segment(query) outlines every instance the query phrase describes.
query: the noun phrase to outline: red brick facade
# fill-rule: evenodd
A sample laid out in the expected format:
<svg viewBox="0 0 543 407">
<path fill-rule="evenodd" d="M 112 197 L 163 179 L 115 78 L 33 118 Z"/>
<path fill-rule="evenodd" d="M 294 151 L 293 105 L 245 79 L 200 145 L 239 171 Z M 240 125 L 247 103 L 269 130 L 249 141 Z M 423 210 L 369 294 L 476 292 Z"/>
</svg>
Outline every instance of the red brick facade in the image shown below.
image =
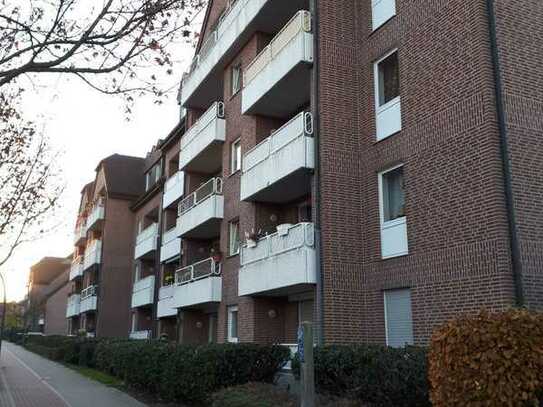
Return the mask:
<svg viewBox="0 0 543 407">
<path fill-rule="evenodd" d="M 483 0 L 468 2 L 461 0 L 422 2 L 395 1 L 395 15 L 376 29 L 372 28 L 372 1 L 298 0 L 266 7 L 269 13 L 251 24 L 195 91 L 199 95 L 186 102 L 187 117 L 166 140 L 158 143 L 151 161 L 161 160 L 162 176 L 159 187 L 132 200 L 132 225 L 152 213 L 159 225 L 158 246 L 177 221 L 177 202 L 163 209 L 163 182 L 179 170 L 185 136 L 214 102 L 224 103 L 225 138 L 219 158 L 198 168 L 184 170 L 184 199 L 214 177 L 222 178 L 223 213 L 219 228 L 207 229 L 206 238 L 182 237 L 179 259 L 161 265 L 158 249 L 149 260 L 155 278 L 154 303 L 132 310 L 139 314 L 137 330 L 152 330 L 155 337 L 165 334 L 183 343 L 226 342 L 229 338 L 229 309 L 237 308 L 237 339 L 242 342 L 295 343 L 299 320 L 313 318 L 324 343 L 386 343 L 385 291 L 410 288 L 413 343 L 426 344 L 434 328 L 453 316 L 485 308 L 500 311 L 516 303 L 504 166 L 501 155 L 500 128 L 487 3 Z M 543 104 L 540 74 L 543 6 L 532 0 L 523 9 L 505 0 L 495 0 L 498 48 L 512 171 L 514 202 L 519 239 L 522 279 L 526 306 L 543 309 L 543 227 L 542 122 Z M 303 100 L 286 115 L 242 114 L 245 85 L 232 95 L 234 67 L 244 72 L 298 10 L 312 11 L 313 58 L 303 82 L 311 78 L 311 92 L 295 82 L 286 92 L 304 92 L 292 99 Z M 296 199 L 240 200 L 241 171 L 232 170 L 232 145 L 239 139 L 243 156 L 302 111 L 313 113 L 316 167 L 302 193 Z M 274 235 L 277 225 L 310 222 L 316 227 L 317 284 L 303 284 L 239 296 L 241 255 L 229 255 L 231 222 L 238 222 L 241 243 L 252 230 Z M 158 317 L 158 296 L 168 274 L 211 257 L 221 263 L 221 299 L 179 308 L 176 316 Z M 379 177 L 382 172 L 402 164 L 408 253 L 388 259 L 383 254 Z M 397 50 L 402 130 L 378 141 L 374 64 L 392 50 Z M 208 41 L 230 1 L 212 0 L 209 4 L 197 52 L 213 43 Z M 129 258 L 133 262 L 134 247 L 129 247 Z M 136 241 L 136 231 L 126 239 Z"/>
</svg>

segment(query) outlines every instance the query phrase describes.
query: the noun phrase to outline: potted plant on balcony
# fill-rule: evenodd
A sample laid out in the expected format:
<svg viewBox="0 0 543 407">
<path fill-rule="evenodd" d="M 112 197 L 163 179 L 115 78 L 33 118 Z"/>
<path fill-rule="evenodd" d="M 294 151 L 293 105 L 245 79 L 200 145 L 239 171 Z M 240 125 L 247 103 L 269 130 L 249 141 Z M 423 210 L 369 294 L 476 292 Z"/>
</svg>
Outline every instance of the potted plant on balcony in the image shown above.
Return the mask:
<svg viewBox="0 0 543 407">
<path fill-rule="evenodd" d="M 214 247 L 213 247 L 210 249 L 211 257 L 215 263 L 220 263 L 222 259 L 222 254 L 218 248 Z"/>
<path fill-rule="evenodd" d="M 164 277 L 164 285 L 167 286 L 172 285 L 174 282 L 174 275 L 170 274 Z"/>
<path fill-rule="evenodd" d="M 279 236 L 282 236 L 287 235 L 289 230 L 293 225 L 289 223 L 285 223 L 283 224 L 277 225 L 277 231 Z"/>
<path fill-rule="evenodd" d="M 249 232 L 245 232 L 246 244 L 248 248 L 253 248 L 257 246 L 259 238 L 261 234 L 261 229 L 257 232 L 255 232 L 254 228 Z"/>
</svg>

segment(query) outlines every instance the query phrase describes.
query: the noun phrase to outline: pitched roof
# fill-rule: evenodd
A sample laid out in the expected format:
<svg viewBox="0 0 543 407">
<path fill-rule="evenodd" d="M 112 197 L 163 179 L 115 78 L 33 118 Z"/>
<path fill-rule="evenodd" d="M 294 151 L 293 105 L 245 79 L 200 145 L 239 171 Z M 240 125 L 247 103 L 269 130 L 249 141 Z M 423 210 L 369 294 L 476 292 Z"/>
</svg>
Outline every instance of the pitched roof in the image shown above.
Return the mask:
<svg viewBox="0 0 543 407">
<path fill-rule="evenodd" d="M 144 192 L 144 176 L 145 160 L 144 158 L 113 154 L 100 162 L 96 169 L 97 173 L 103 166 L 107 189 L 109 197 L 126 198 L 134 198 L 140 195 Z"/>
</svg>

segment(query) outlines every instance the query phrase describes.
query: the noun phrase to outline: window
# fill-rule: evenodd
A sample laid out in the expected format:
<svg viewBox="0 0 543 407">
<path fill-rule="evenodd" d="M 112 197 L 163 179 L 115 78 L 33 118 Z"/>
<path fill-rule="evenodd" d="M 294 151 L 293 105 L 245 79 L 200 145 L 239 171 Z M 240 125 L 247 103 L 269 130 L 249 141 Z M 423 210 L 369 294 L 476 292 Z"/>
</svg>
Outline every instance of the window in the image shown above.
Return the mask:
<svg viewBox="0 0 543 407">
<path fill-rule="evenodd" d="M 412 345 L 414 341 L 413 338 L 412 312 L 411 297 L 411 289 L 399 289 L 397 290 L 388 290 L 384 292 L 385 326 L 386 324 L 386 342 L 388 346 L 395 347 L 402 347 L 406 345 Z"/>
<path fill-rule="evenodd" d="M 383 60 L 378 65 L 378 72 L 379 106 L 382 106 L 399 96 L 399 80 L 398 57 L 398 53 L 394 52 Z"/>
<path fill-rule="evenodd" d="M 242 69 L 241 64 L 239 64 L 232 67 L 231 76 L 231 94 L 234 95 L 240 91 L 241 90 L 242 82 Z"/>
<path fill-rule="evenodd" d="M 401 130 L 401 114 L 400 91 L 399 66 L 398 52 L 395 50 L 384 56 L 374 64 L 375 97 L 376 111 L 376 120 L 377 140 L 383 139 Z"/>
<path fill-rule="evenodd" d="M 156 163 L 146 174 L 146 191 L 152 188 L 159 180 L 161 176 L 161 163 Z"/>
<path fill-rule="evenodd" d="M 135 266 L 134 275 L 134 283 L 137 283 L 141 278 L 141 264 L 140 262 L 136 262 Z"/>
<path fill-rule="evenodd" d="M 378 178 L 379 186 L 379 200 L 381 231 L 381 245 L 382 259 L 400 256 L 408 254 L 407 225 L 407 220 L 405 212 L 405 202 L 404 171 L 403 166 L 397 166 L 379 174 Z"/>
<path fill-rule="evenodd" d="M 241 141 L 242 140 L 238 139 L 231 144 L 231 172 L 232 174 L 240 170 L 241 170 L 241 163 L 242 159 L 241 150 Z"/>
<path fill-rule="evenodd" d="M 396 9 L 395 0 L 372 0 L 372 27 L 374 31 L 386 22 L 396 14 Z"/>
<path fill-rule="evenodd" d="M 403 167 L 399 167 L 387 172 L 382 175 L 383 189 L 383 221 L 386 222 L 394 220 L 399 218 L 405 216 L 404 208 L 405 204 L 404 182 L 403 171 Z"/>
<path fill-rule="evenodd" d="M 239 224 L 239 220 L 237 220 L 229 223 L 229 255 L 235 255 L 239 254 L 240 248 L 240 241 Z"/>
<path fill-rule="evenodd" d="M 217 314 L 213 313 L 214 314 L 209 314 L 209 318 L 208 337 L 208 343 L 216 343 L 217 331 Z"/>
<path fill-rule="evenodd" d="M 228 309 L 228 325 L 227 329 L 228 333 L 228 342 L 237 343 L 239 339 L 238 338 L 238 306 L 229 306 Z"/>
</svg>

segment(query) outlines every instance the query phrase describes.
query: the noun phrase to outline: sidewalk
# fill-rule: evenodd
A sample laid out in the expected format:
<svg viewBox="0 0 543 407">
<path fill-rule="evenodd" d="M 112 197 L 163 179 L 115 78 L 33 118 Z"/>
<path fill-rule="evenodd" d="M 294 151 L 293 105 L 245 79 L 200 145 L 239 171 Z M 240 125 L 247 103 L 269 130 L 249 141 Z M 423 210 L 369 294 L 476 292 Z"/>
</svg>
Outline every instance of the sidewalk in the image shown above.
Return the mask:
<svg viewBox="0 0 543 407">
<path fill-rule="evenodd" d="M 3 342 L 0 360 L 0 407 L 147 407 L 123 392 L 91 380 L 57 363 L 50 361 L 11 343 Z"/>
</svg>

